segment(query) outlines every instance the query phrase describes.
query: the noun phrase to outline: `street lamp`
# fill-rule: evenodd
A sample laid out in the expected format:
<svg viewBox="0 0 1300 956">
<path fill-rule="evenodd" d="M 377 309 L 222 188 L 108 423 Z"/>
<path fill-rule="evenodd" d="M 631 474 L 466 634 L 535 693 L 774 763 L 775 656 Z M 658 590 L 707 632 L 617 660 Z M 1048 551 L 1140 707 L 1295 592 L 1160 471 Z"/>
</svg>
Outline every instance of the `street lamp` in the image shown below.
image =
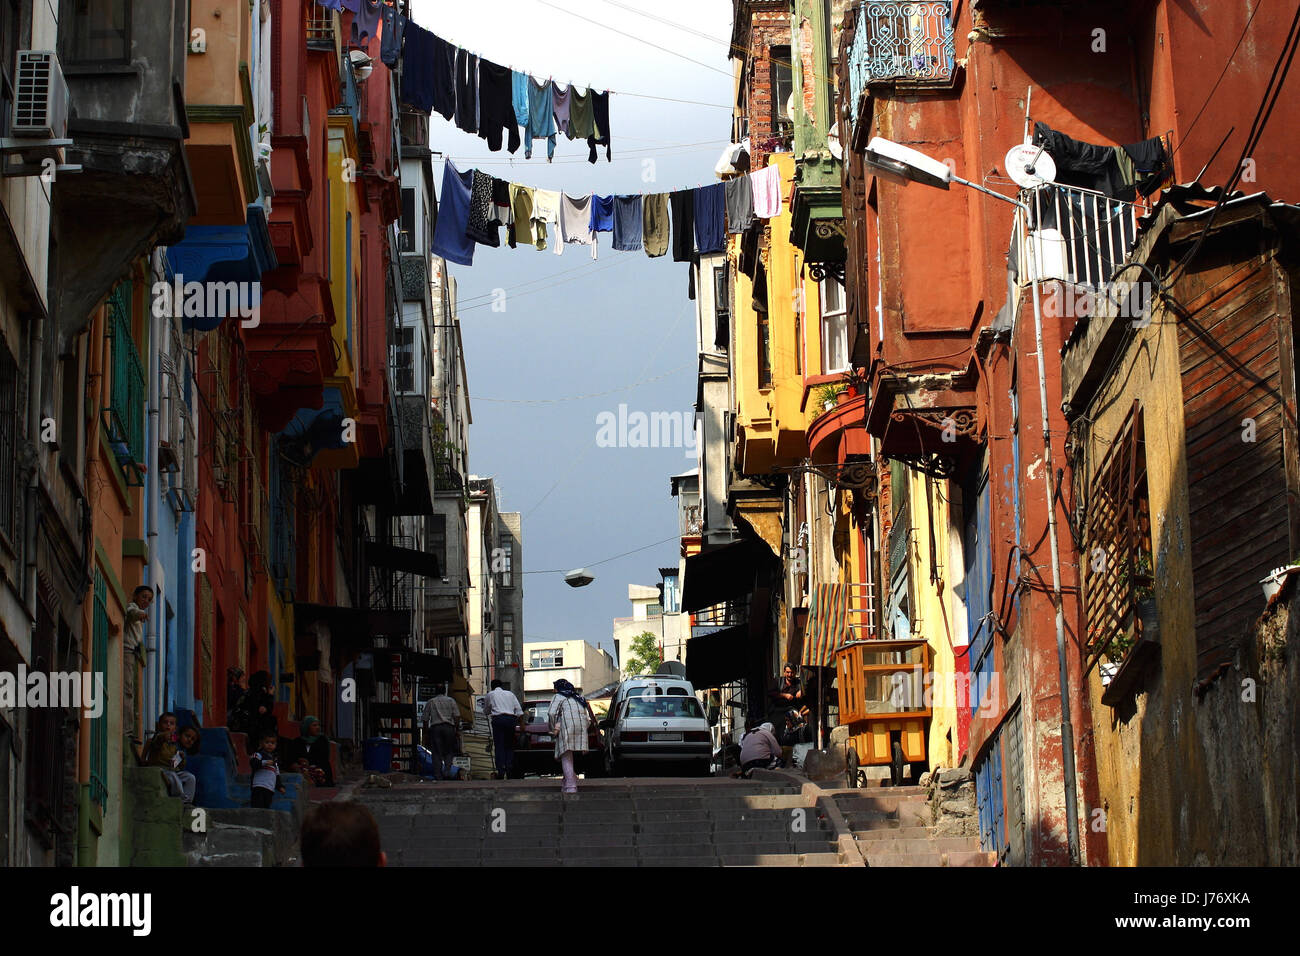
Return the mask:
<svg viewBox="0 0 1300 956">
<path fill-rule="evenodd" d="M 589 584 L 594 580 L 594 576 L 584 568 L 579 568 L 565 573 L 564 582 L 573 588 L 583 587 Z"/>
<path fill-rule="evenodd" d="M 1072 861 L 1077 864 L 1079 857 L 1076 781 L 1072 724 L 1070 717 L 1068 676 L 1055 500 L 1056 501 L 1046 382 L 1041 307 L 1038 274 L 1040 270 L 1036 267 L 1031 276 L 1031 282 L 1044 447 L 1043 477 L 1047 495 L 1049 539 L 1059 676 L 1064 783 L 1069 851 Z M 1024 203 L 957 176 L 953 168 L 918 151 L 876 136 L 867 144 L 863 162 L 903 185 L 912 182 L 947 190 L 953 181 L 1013 205 L 1026 214 L 1031 210 Z"/>
</svg>

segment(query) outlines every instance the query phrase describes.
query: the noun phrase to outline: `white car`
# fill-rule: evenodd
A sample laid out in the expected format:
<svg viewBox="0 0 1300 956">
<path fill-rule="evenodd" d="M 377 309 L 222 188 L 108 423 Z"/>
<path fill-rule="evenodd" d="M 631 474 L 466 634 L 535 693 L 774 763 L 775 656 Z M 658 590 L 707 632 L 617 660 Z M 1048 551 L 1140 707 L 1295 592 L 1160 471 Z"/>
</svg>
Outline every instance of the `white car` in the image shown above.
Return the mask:
<svg viewBox="0 0 1300 956">
<path fill-rule="evenodd" d="M 656 676 L 625 681 L 615 694 L 607 718 L 600 724 L 605 731 L 605 770 L 612 775 L 620 774 L 634 764 L 647 765 L 677 764 L 687 766 L 697 775 L 707 775 L 710 771 L 713 747 L 708 721 L 690 683 L 679 678 Z"/>
</svg>

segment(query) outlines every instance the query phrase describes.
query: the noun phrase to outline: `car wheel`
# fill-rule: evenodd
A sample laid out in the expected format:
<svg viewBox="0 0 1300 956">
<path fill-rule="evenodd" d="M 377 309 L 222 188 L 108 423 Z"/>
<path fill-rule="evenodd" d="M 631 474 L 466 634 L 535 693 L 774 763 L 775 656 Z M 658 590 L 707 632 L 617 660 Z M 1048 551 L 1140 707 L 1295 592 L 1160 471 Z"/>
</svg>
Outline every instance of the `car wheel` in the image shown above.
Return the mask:
<svg viewBox="0 0 1300 956">
<path fill-rule="evenodd" d="M 696 761 L 692 769 L 692 775 L 698 777 L 708 777 L 712 775 L 712 765 L 711 761 Z"/>
<path fill-rule="evenodd" d="M 892 744 L 892 759 L 890 767 L 891 777 L 891 784 L 894 786 L 901 786 L 903 778 L 904 756 L 900 741 L 894 741 Z"/>
</svg>

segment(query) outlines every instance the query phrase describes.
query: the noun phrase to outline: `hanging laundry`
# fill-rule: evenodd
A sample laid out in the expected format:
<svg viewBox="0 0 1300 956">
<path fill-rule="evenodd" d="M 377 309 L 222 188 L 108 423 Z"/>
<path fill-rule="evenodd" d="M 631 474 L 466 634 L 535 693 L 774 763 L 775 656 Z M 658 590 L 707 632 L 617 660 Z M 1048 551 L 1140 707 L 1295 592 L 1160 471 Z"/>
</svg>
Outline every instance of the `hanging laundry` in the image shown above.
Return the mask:
<svg viewBox="0 0 1300 956">
<path fill-rule="evenodd" d="M 442 112 L 438 97 L 440 80 L 437 74 L 437 66 L 439 62 L 437 44 L 441 42 L 436 36 L 413 22 L 408 22 L 405 34 L 405 48 L 400 86 L 402 102 L 426 114 L 437 107 Z M 452 73 L 448 71 L 446 79 L 450 83 Z"/>
<path fill-rule="evenodd" d="M 534 138 L 546 138 L 548 162 L 552 160 L 556 143 L 551 81 L 540 83 L 535 78 L 529 77 L 528 84 L 529 121 L 525 129 L 525 157 L 531 159 Z"/>
<path fill-rule="evenodd" d="M 651 194 L 644 197 L 642 217 L 644 248 L 648 257 L 661 257 L 667 252 L 670 237 L 667 194 Z"/>
<path fill-rule="evenodd" d="M 382 8 L 381 14 L 382 22 L 382 34 L 380 58 L 382 63 L 391 68 L 395 68 L 401 58 L 404 35 L 407 19 L 393 7 L 385 4 Z"/>
<path fill-rule="evenodd" d="M 1171 172 L 1171 162 L 1162 137 L 1157 136 L 1135 144 L 1124 145 L 1122 149 L 1130 160 L 1135 173 L 1133 178 L 1137 193 L 1147 197 L 1157 190 Z"/>
<path fill-rule="evenodd" d="M 757 218 L 770 219 L 780 215 L 782 203 L 780 171 L 776 165 L 770 165 L 757 172 L 750 174 L 754 214 Z"/>
<path fill-rule="evenodd" d="M 492 177 L 492 197 L 494 216 L 494 222 L 498 225 L 507 227 L 507 242 L 510 248 L 516 248 L 516 241 L 513 226 L 513 216 L 508 181 Z"/>
<path fill-rule="evenodd" d="M 689 189 L 672 192 L 670 196 L 673 262 L 690 262 L 695 249 L 694 240 L 694 191 Z"/>
<path fill-rule="evenodd" d="M 572 86 L 562 90 L 557 83 L 552 82 L 552 100 L 553 114 L 558 132 L 563 134 L 569 139 L 574 138 L 569 134 L 570 116 L 570 109 Z"/>
<path fill-rule="evenodd" d="M 340 4 L 334 7 L 334 9 L 341 9 L 351 12 L 355 14 L 359 12 L 361 0 L 341 0 Z"/>
<path fill-rule="evenodd" d="M 437 222 L 431 247 L 431 253 L 453 263 L 466 266 L 472 266 L 475 242 L 467 235 L 473 183 L 473 170 L 461 174 L 450 160 L 445 160 L 443 181 Z"/>
<path fill-rule="evenodd" d="M 533 218 L 534 198 L 534 188 L 511 182 L 510 187 L 511 204 L 514 220 L 515 239 L 519 242 L 532 245 L 540 251 L 546 248 L 547 235 L 545 224 L 537 221 Z"/>
<path fill-rule="evenodd" d="M 457 48 L 433 34 L 427 34 L 431 39 L 431 46 L 428 53 L 431 63 L 426 67 L 432 70 L 432 86 L 433 108 L 448 121 L 454 118 L 456 107 L 456 87 L 455 83 Z M 407 47 L 403 62 L 403 82 L 405 82 L 412 63 L 421 58 L 424 52 L 411 49 L 411 32 L 417 30 L 421 33 L 428 33 L 411 21 L 408 25 Z"/>
<path fill-rule="evenodd" d="M 597 246 L 595 236 L 591 229 L 591 217 L 592 195 L 574 197 L 563 193 L 561 203 L 560 232 L 563 243 L 585 244 L 591 246 L 593 259 L 597 258 Z"/>
<path fill-rule="evenodd" d="M 1135 198 L 1135 191 L 1131 185 L 1126 186 L 1123 181 L 1113 147 L 1100 146 L 1076 140 L 1049 127 L 1039 120 L 1034 127 L 1033 144 L 1044 148 L 1052 157 L 1058 169 L 1056 180 L 1059 184 L 1098 191 L 1109 197 L 1130 201 Z"/>
<path fill-rule="evenodd" d="M 478 101 L 479 107 L 479 136 L 486 141 L 490 151 L 499 151 L 502 146 L 502 128 L 507 131 L 507 148 L 510 153 L 516 152 L 520 144 L 519 128 L 513 105 L 512 70 L 485 59 L 479 59 Z"/>
<path fill-rule="evenodd" d="M 339 11 L 343 11 L 343 5 L 342 0 L 316 0 L 319 5 L 328 9 Z"/>
<path fill-rule="evenodd" d="M 478 56 L 462 49 L 458 49 L 456 54 L 455 69 L 455 92 L 456 112 L 455 121 L 458 128 L 466 132 L 478 133 L 477 74 Z"/>
<path fill-rule="evenodd" d="M 382 4 L 377 0 L 359 0 L 359 6 L 352 23 L 351 34 L 353 43 L 360 45 L 377 36 L 379 26 Z"/>
<path fill-rule="evenodd" d="M 593 233 L 606 232 L 613 232 L 613 220 L 614 196 L 601 196 L 592 194 L 590 228 Z"/>
<path fill-rule="evenodd" d="M 637 251 L 642 249 L 642 197 L 639 195 L 615 196 L 613 216 L 613 249 L 620 251 Z"/>
<path fill-rule="evenodd" d="M 500 242 L 498 227 L 494 224 L 496 215 L 493 201 L 493 176 L 474 169 L 469 212 L 466 232 L 467 236 L 478 244 L 499 248 Z"/>
<path fill-rule="evenodd" d="M 586 139 L 594 134 L 594 118 L 591 91 L 579 93 L 576 88 L 570 85 L 569 106 L 569 123 L 566 135 L 568 139 Z"/>
<path fill-rule="evenodd" d="M 517 122 L 522 126 L 526 127 L 529 123 L 529 108 L 528 91 L 529 75 L 512 70 L 512 98 Z"/>
<path fill-rule="evenodd" d="M 611 161 L 609 110 L 609 93 L 589 91 L 593 110 L 594 133 L 588 136 L 589 154 L 589 163 L 597 163 L 597 146 L 602 145 L 606 147 L 606 155 L 607 161 Z"/>
<path fill-rule="evenodd" d="M 739 176 L 725 182 L 725 195 L 727 230 L 731 234 L 741 233 L 748 229 L 754 217 L 754 205 L 751 179 L 747 176 Z"/>
<path fill-rule="evenodd" d="M 559 231 L 562 197 L 560 192 L 552 190 L 534 189 L 533 222 L 544 224 L 548 238 L 554 238 L 553 247 L 557 255 L 562 254 L 563 243 L 559 237 Z"/>
<path fill-rule="evenodd" d="M 700 254 L 722 252 L 725 246 L 725 187 L 722 182 L 694 189 L 694 220 L 696 244 Z"/>
</svg>

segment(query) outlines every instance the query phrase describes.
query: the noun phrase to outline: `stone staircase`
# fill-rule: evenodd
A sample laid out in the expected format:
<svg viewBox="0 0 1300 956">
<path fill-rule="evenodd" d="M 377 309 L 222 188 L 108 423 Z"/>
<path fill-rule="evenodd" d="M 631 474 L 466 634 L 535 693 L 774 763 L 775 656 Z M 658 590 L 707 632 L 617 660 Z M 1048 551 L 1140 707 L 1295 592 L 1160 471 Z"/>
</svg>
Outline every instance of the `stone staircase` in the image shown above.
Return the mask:
<svg viewBox="0 0 1300 956">
<path fill-rule="evenodd" d="M 577 795 L 561 795 L 558 780 L 397 786 L 390 790 L 361 790 L 357 796 L 375 812 L 390 865 L 459 866 L 832 866 L 861 864 L 840 854 L 834 829 L 795 787 L 718 778 L 694 781 L 612 780 L 589 781 Z"/>
<path fill-rule="evenodd" d="M 904 786 L 869 788 L 834 793 L 834 799 L 869 867 L 985 867 L 997 865 L 997 853 L 981 851 L 978 836 L 947 836 L 933 821 L 930 789 L 921 787 Z"/>
</svg>

